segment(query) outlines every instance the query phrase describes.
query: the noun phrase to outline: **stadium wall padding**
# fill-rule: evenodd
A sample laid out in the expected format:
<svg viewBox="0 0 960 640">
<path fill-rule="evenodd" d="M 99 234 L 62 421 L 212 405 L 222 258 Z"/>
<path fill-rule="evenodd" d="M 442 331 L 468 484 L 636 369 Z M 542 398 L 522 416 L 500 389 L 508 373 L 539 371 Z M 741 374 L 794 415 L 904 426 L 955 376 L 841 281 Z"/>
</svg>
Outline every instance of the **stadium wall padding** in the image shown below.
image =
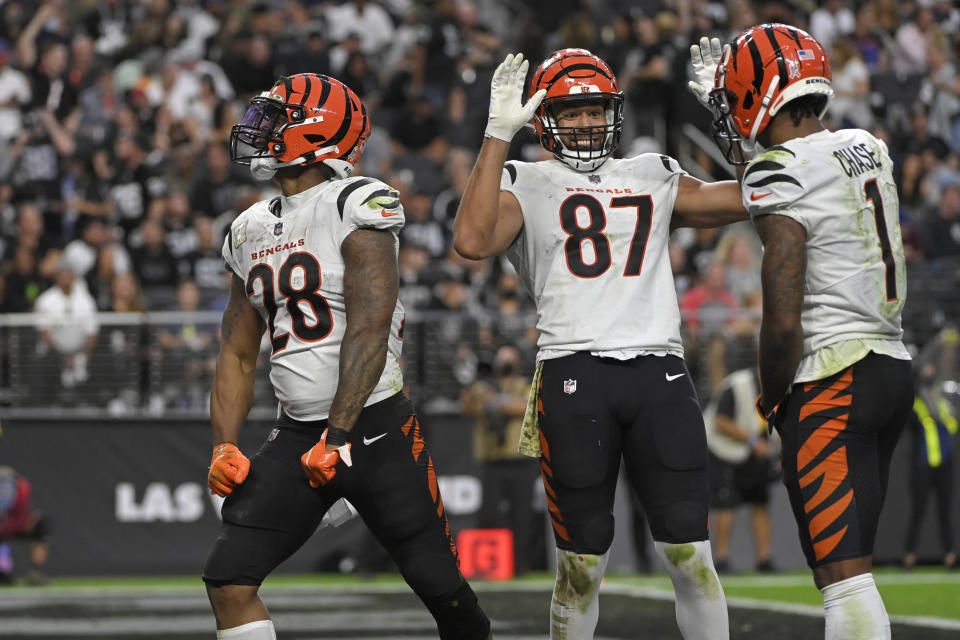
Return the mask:
<svg viewBox="0 0 960 640">
<path fill-rule="evenodd" d="M 143 419 L 114 420 L 96 419 L 33 420 L 5 418 L 0 443 L 0 464 L 11 465 L 31 481 L 35 506 L 51 518 L 52 544 L 47 570 L 51 576 L 199 574 L 207 552 L 217 533 L 219 501 L 205 486 L 211 448 L 209 423 L 201 420 Z M 445 506 L 454 532 L 474 525 L 480 498 L 479 468 L 472 454 L 471 421 L 456 415 L 423 416 L 424 430 L 441 483 Z M 298 573 L 332 570 L 384 571 L 393 566 L 358 518 L 338 527 L 322 529 L 277 572 Z M 895 454 L 888 496 L 874 553 L 878 564 L 899 561 L 909 510 L 909 445 L 902 441 Z M 778 483 L 772 492 L 774 561 L 782 570 L 804 566 L 784 489 Z M 613 571 L 632 571 L 633 563 L 624 487 L 620 488 L 616 510 L 617 530 L 609 567 Z M 752 545 L 745 510 L 736 521 L 730 561 L 734 570 L 752 567 Z M 936 559 L 940 554 L 930 500 L 921 538 L 921 558 Z M 253 455 L 273 425 L 263 422 L 246 425 L 239 444 L 247 455 Z M 26 562 L 26 544 L 15 547 L 15 561 Z"/>
</svg>

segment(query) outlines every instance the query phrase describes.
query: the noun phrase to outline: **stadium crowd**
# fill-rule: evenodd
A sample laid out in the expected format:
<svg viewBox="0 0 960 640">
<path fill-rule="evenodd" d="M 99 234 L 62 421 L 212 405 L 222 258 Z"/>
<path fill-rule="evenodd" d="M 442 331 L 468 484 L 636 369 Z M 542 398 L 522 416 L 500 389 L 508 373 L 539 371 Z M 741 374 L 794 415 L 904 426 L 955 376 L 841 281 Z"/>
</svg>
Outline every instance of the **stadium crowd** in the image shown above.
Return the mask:
<svg viewBox="0 0 960 640">
<path fill-rule="evenodd" d="M 910 291 L 944 295 L 921 308 L 908 340 L 919 344 L 959 310 L 960 297 L 935 285 L 960 278 L 960 11 L 949 1 L 823 0 L 706 2 L 702 0 L 348 0 L 344 2 L 212 0 L 7 0 L 0 13 L 0 312 L 74 313 L 77 307 L 117 312 L 222 310 L 228 285 L 219 247 L 235 215 L 273 190 L 230 161 L 229 138 L 250 97 L 270 86 L 279 75 L 308 71 L 333 75 L 357 92 L 371 114 L 373 130 L 357 172 L 384 180 L 400 191 L 408 220 L 400 239 L 401 299 L 410 313 L 433 319 L 428 329 L 407 341 L 406 365 L 432 374 L 409 376 L 414 397 L 430 395 L 439 408 L 455 408 L 458 396 L 504 343 L 518 348 L 527 372 L 536 353 L 531 302 L 506 260 L 465 261 L 452 250 L 452 223 L 485 127 L 491 75 L 506 51 L 521 51 L 534 62 L 560 47 L 587 47 L 610 62 L 626 95 L 629 125 L 618 155 L 655 151 L 677 156 L 690 147 L 688 170 L 702 177 L 729 177 L 707 149 L 689 146 L 683 124 L 709 132 L 709 116 L 688 92 L 688 44 L 704 33 L 726 40 L 749 25 L 777 21 L 808 29 L 830 52 L 836 96 L 827 117 L 831 127 L 863 127 L 888 143 L 900 187 L 902 228 L 912 270 L 930 276 Z M 673 237 L 670 253 L 685 323 L 688 361 L 705 398 L 729 372 L 753 363 L 760 302 L 759 245 L 753 230 L 743 224 L 719 230 L 678 230 Z M 169 361 L 184 367 L 182 395 L 206 387 L 209 361 L 188 356 L 215 345 L 215 326 L 184 323 L 157 334 L 153 350 L 189 354 Z M 49 350 L 70 349 L 63 387 L 85 380 L 90 344 L 77 321 L 66 332 L 50 331 Z M 528 160 L 548 157 L 533 137 L 520 135 L 511 155 Z"/>
</svg>

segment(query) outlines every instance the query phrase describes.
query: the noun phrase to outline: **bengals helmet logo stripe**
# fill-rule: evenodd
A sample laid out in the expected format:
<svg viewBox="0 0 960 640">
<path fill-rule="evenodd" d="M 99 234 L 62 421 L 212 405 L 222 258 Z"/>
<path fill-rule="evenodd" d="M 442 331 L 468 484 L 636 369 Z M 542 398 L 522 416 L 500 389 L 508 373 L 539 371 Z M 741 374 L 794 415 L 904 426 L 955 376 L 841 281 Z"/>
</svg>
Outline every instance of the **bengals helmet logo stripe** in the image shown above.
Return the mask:
<svg viewBox="0 0 960 640">
<path fill-rule="evenodd" d="M 747 140 L 752 144 L 782 107 L 790 101 L 807 95 L 824 96 L 816 105 L 821 118 L 833 93 L 829 61 L 823 49 L 815 39 L 804 31 L 787 25 L 773 23 L 752 27 L 739 35 L 718 66 L 711 101 L 714 111 L 714 136 L 728 160 L 734 164 L 746 164 L 740 146 L 740 140 Z"/>
<path fill-rule="evenodd" d="M 570 48 L 557 51 L 545 60 L 534 73 L 529 88 L 531 96 L 541 90 L 547 92 L 534 115 L 533 124 L 541 145 L 558 159 L 577 171 L 593 171 L 604 163 L 619 145 L 623 124 L 623 94 L 620 90 L 614 74 L 607 63 L 587 50 Z M 562 108 L 579 106 L 597 101 L 602 102 L 606 124 L 583 127 L 560 125 L 557 118 Z M 578 137 L 580 142 L 572 143 L 571 136 Z"/>
<path fill-rule="evenodd" d="M 231 130 L 231 159 L 242 164 L 250 164 L 256 158 L 273 158 L 277 167 L 295 165 L 306 166 L 321 162 L 332 170 L 336 178 L 345 178 L 351 174 L 370 133 L 370 122 L 365 108 L 358 96 L 339 80 L 319 74 L 305 73 L 280 78 L 271 89 L 253 98 L 241 123 Z"/>
</svg>

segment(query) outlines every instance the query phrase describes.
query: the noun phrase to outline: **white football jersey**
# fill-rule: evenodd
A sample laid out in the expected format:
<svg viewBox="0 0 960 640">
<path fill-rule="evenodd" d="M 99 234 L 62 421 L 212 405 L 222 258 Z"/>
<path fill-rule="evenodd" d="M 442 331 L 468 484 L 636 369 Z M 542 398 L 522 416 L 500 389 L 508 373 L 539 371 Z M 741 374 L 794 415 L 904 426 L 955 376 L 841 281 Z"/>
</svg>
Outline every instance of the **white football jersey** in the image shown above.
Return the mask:
<svg viewBox="0 0 960 640">
<path fill-rule="evenodd" d="M 823 131 L 770 148 L 752 160 L 742 178 L 743 202 L 752 218 L 769 214 L 785 215 L 801 224 L 806 232 L 807 267 L 802 311 L 803 357 L 794 382 L 819 380 L 848 367 L 872 350 L 901 359 L 910 359 L 902 343 L 901 312 L 906 294 L 906 271 L 899 221 L 899 202 L 886 145 L 864 130 L 848 129 L 834 132 Z"/>
<path fill-rule="evenodd" d="M 506 162 L 500 189 L 513 193 L 521 205 L 524 227 L 506 254 L 536 301 L 539 360 L 557 358 L 580 350 L 623 359 L 642 354 L 683 354 L 677 297 L 668 254 L 670 223 L 680 175 L 684 173 L 674 159 L 656 154 L 644 154 L 630 159 L 610 159 L 593 173 L 580 173 L 553 159 L 536 163 Z"/>
<path fill-rule="evenodd" d="M 397 236 L 405 221 L 397 192 L 374 178 L 358 177 L 326 182 L 295 195 L 257 203 L 239 215 L 232 224 L 222 252 L 228 267 L 245 282 L 248 298 L 267 323 L 272 345 L 270 378 L 282 410 L 297 420 L 319 420 L 327 417 L 338 382 L 340 348 L 346 325 L 343 281 L 344 263 L 340 248 L 344 239 L 357 228 L 388 230 L 394 235 L 395 247 L 399 246 Z M 386 363 L 380 379 L 365 404 L 373 404 L 401 391 L 403 384 L 399 361 L 404 310 L 398 299 L 394 309 Z"/>
</svg>

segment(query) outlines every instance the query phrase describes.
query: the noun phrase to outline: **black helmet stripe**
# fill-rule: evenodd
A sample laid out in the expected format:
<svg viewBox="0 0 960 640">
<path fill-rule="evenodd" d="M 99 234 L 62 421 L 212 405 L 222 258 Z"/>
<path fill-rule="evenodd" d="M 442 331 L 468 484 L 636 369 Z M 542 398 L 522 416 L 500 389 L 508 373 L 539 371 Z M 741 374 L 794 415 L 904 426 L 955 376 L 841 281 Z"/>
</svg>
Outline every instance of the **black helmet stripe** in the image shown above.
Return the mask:
<svg viewBox="0 0 960 640">
<path fill-rule="evenodd" d="M 746 44 L 751 55 L 754 71 L 754 77 L 752 83 L 756 94 L 760 96 L 762 89 L 762 82 L 763 68 L 761 55 L 758 46 L 751 35 L 746 36 Z"/>
<path fill-rule="evenodd" d="M 366 130 L 368 117 L 367 112 L 364 105 L 360 102 L 360 108 L 362 115 L 362 119 L 359 136 L 363 134 L 361 133 Z M 337 158 L 341 160 L 346 160 L 347 158 L 353 150 L 353 146 L 348 150 L 345 153 Z"/>
<path fill-rule="evenodd" d="M 766 26 L 764 30 L 774 51 L 777 61 L 779 76 L 779 90 L 783 90 L 786 86 L 788 82 L 788 78 L 785 60 L 782 53 L 782 49 L 777 40 L 775 30 L 773 26 Z"/>
<path fill-rule="evenodd" d="M 331 90 L 331 84 L 328 77 L 320 74 L 310 74 L 317 78 L 321 84 L 321 93 L 316 104 L 316 108 L 322 108 L 328 97 Z"/>
<path fill-rule="evenodd" d="M 598 66 L 594 64 L 579 63 L 562 69 L 549 83 L 546 88 L 548 91 L 563 77 L 574 71 L 588 69 L 600 74 L 608 80 L 612 81 L 612 78 Z"/>
<path fill-rule="evenodd" d="M 351 125 L 353 116 L 352 103 L 346 85 L 340 83 L 343 90 L 345 104 L 344 115 L 344 119 L 336 133 L 327 141 L 328 146 L 332 146 L 337 144 L 344 139 Z"/>
<path fill-rule="evenodd" d="M 802 46 L 797 29 L 792 27 L 784 27 L 790 37 L 794 40 L 798 48 L 802 48 Z"/>
</svg>

